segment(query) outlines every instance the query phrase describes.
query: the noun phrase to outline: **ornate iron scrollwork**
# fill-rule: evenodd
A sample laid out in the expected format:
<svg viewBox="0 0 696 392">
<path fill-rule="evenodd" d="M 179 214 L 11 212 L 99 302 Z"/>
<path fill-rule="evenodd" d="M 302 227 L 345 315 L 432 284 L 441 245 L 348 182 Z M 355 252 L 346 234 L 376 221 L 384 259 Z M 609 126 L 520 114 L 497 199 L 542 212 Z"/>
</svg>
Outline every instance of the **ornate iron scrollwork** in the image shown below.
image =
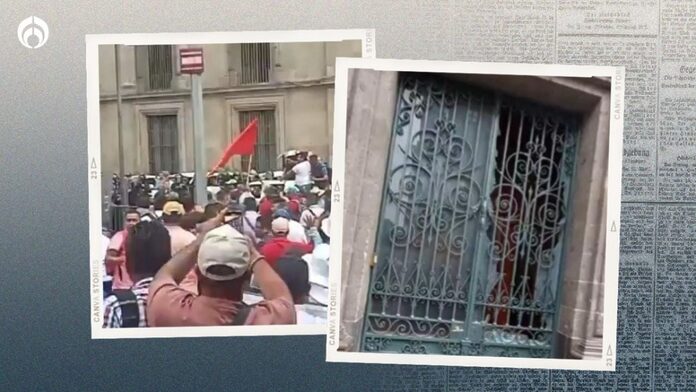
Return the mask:
<svg viewBox="0 0 696 392">
<path fill-rule="evenodd" d="M 439 352 L 451 355 L 515 355 L 534 356 L 550 353 L 551 320 L 554 313 L 558 278 L 554 273 L 559 261 L 559 244 L 567 214 L 568 183 L 574 169 L 573 144 L 575 138 L 569 120 L 553 111 L 510 100 L 500 104 L 494 95 L 430 75 L 405 74 L 401 81 L 383 203 L 377 247 L 379 263 L 374 267 L 365 319 L 363 350 L 417 353 Z M 481 325 L 481 334 L 468 333 L 473 324 Z"/>
</svg>

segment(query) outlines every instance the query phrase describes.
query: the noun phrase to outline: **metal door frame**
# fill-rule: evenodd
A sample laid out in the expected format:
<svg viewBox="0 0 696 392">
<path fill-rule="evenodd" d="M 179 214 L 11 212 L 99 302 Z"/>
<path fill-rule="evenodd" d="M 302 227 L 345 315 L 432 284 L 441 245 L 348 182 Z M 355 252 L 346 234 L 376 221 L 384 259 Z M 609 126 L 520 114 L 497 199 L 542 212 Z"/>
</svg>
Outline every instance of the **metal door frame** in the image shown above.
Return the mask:
<svg viewBox="0 0 696 392">
<path fill-rule="evenodd" d="M 471 220 L 476 223 L 478 233 L 474 241 L 474 257 L 469 279 L 467 310 L 464 336 L 458 342 L 454 339 L 444 344 L 460 345 L 449 352 L 443 350 L 442 354 L 459 355 L 484 355 L 482 347 L 486 345 L 482 329 L 486 321 L 474 317 L 476 307 L 480 305 L 476 296 L 477 284 L 482 267 L 491 262 L 485 254 L 488 247 L 485 243 L 486 229 L 490 223 L 488 215 L 491 193 L 491 185 L 494 180 L 498 154 L 495 146 L 501 133 L 500 125 L 501 107 L 502 102 L 510 102 L 513 107 L 524 106 L 534 107 L 533 113 L 547 109 L 560 116 L 570 114 L 558 109 L 526 100 L 512 97 L 496 92 L 475 87 L 456 81 L 452 81 L 445 77 L 446 81 L 457 85 L 491 93 L 495 101 L 495 110 L 492 114 L 491 133 L 488 142 L 488 155 L 485 178 L 482 184 L 482 207 L 479 212 L 480 216 Z M 564 121 L 573 140 L 572 166 L 568 178 L 565 165 L 558 180 L 563 182 L 564 192 L 562 200 L 567 210 L 560 240 L 555 247 L 556 258 L 559 262 L 557 276 L 553 278 L 556 282 L 554 314 L 551 318 L 551 335 L 548 348 L 537 350 L 532 347 L 521 346 L 510 350 L 510 356 L 519 356 L 518 350 L 526 351 L 530 357 L 545 357 L 544 352 L 550 358 L 555 348 L 554 339 L 559 321 L 560 305 L 562 301 L 563 278 L 566 260 L 568 234 L 573 222 L 572 195 L 576 178 L 577 162 L 581 132 L 576 118 L 567 117 Z M 383 225 L 382 218 L 389 191 L 388 182 L 392 164 L 393 152 L 397 137 L 394 130 L 398 125 L 401 104 L 399 100 L 395 109 L 385 170 L 386 174 L 380 203 L 379 216 L 373 253 L 374 259 L 370 269 L 369 283 L 359 342 L 360 351 L 366 351 L 366 334 L 369 322 L 368 316 L 375 274 L 380 241 Z M 415 76 L 418 81 L 423 81 L 422 73 L 400 73 L 397 95 L 400 99 L 406 89 L 403 80 L 409 74 Z M 389 339 L 391 335 L 385 335 L 382 339 Z M 428 127 L 427 123 L 423 123 L 424 130 Z M 564 143 L 566 151 L 569 147 Z M 563 159 L 569 159 L 563 154 Z"/>
</svg>

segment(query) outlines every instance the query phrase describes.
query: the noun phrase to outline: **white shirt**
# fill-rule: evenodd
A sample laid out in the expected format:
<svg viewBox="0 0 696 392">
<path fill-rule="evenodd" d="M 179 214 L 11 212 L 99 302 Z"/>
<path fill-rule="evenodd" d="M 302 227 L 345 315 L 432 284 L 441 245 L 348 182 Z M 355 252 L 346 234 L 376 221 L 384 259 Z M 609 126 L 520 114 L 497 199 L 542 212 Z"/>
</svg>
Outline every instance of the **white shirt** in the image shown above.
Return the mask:
<svg viewBox="0 0 696 392">
<path fill-rule="evenodd" d="M 239 203 L 243 204 L 244 200 L 248 198 L 253 198 L 255 199 L 254 195 L 250 192 L 247 191 L 247 192 L 242 193 L 239 198 Z"/>
<path fill-rule="evenodd" d="M 317 218 L 324 213 L 324 208 L 318 205 L 314 205 L 309 207 L 309 209 L 303 211 L 301 216 L 300 221 L 303 226 L 308 227 L 308 221 L 312 218 L 316 217 Z M 322 221 L 321 229 L 326 235 L 330 235 L 330 225 L 329 216 Z"/>
<path fill-rule="evenodd" d="M 311 165 L 309 161 L 304 161 L 295 165 L 292 170 L 295 174 L 295 185 L 300 186 L 308 185 L 312 183 L 311 174 Z"/>
<path fill-rule="evenodd" d="M 250 230 L 255 230 L 257 220 L 259 216 L 258 212 L 254 211 L 245 211 L 244 216 L 245 220 L 245 225 L 251 224 Z M 249 220 L 247 224 L 246 220 Z"/>
<path fill-rule="evenodd" d="M 289 222 L 289 229 L 287 239 L 293 242 L 302 243 L 309 243 L 305 230 L 304 226 L 300 223 L 291 219 Z"/>
</svg>

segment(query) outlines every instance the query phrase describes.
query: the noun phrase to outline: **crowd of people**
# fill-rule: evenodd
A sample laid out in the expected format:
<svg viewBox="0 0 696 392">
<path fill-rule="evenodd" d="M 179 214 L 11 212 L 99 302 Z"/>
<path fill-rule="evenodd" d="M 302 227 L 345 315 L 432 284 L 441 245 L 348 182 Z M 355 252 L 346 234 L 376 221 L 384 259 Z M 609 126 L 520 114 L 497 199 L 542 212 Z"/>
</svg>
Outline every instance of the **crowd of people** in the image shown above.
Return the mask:
<svg viewBox="0 0 696 392">
<path fill-rule="evenodd" d="M 328 300 L 329 236 L 331 203 L 328 171 L 317 164 L 316 156 L 301 152 L 286 161 L 285 178 L 295 181 L 281 189 L 273 186 L 257 189 L 238 184 L 220 189 L 204 206 L 194 204 L 188 195 L 166 190 L 167 175 L 161 176 L 159 197 L 165 199 L 159 210 L 153 197 L 146 204 L 142 195 L 125 213 L 123 228 L 112 235 L 104 234 L 104 328 L 292 324 L 322 324 L 326 322 L 326 308 Z"/>
</svg>

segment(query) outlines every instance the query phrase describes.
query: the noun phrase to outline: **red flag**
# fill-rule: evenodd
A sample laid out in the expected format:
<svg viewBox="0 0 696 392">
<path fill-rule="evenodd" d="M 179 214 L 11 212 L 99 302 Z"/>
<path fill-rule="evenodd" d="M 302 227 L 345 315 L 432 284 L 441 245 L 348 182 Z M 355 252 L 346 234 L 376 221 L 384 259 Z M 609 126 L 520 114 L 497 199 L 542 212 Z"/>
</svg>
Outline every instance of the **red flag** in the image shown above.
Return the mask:
<svg viewBox="0 0 696 392">
<path fill-rule="evenodd" d="M 217 170 L 225 165 L 233 155 L 251 155 L 254 153 L 258 129 L 258 118 L 254 118 L 237 137 L 237 138 L 230 143 L 226 149 L 218 162 L 214 167 L 212 171 Z"/>
</svg>

